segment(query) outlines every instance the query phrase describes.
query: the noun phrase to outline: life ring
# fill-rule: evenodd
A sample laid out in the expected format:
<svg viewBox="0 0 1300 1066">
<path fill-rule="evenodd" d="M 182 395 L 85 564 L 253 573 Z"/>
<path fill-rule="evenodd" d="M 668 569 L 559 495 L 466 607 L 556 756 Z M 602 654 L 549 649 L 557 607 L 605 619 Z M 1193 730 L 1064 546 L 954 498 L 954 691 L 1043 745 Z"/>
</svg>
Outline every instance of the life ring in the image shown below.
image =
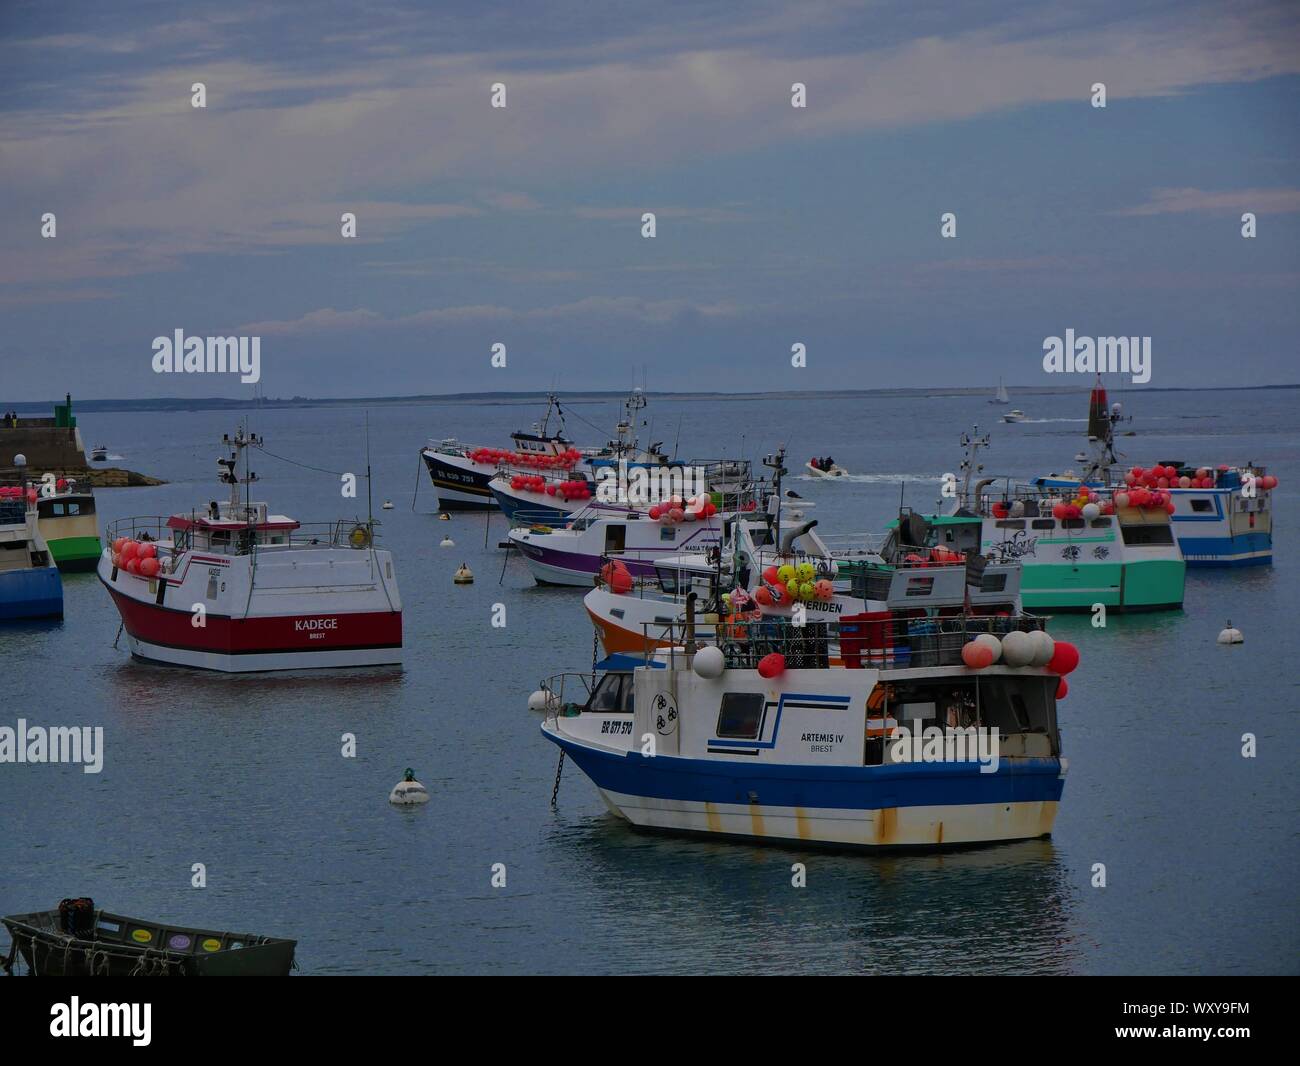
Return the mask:
<svg viewBox="0 0 1300 1066">
<path fill-rule="evenodd" d="M 371 534 L 369 529 L 365 525 L 357 524 L 350 532 L 348 536 L 348 543 L 355 549 L 363 549 L 370 546 L 371 542 Z"/>
</svg>

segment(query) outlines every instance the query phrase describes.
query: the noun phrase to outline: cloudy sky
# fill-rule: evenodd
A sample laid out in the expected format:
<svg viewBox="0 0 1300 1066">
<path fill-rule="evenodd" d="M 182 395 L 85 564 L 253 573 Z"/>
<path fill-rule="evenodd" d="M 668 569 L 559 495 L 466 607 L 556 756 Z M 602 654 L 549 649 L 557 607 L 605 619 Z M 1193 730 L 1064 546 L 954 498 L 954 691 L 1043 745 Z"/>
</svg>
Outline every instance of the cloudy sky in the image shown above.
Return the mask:
<svg viewBox="0 0 1300 1066">
<path fill-rule="evenodd" d="M 1065 332 L 1151 336 L 1155 386 L 1300 382 L 1300 6 L 1293 3 L 1035 2 L 723 3 L 700 0 L 316 4 L 6 3 L 0 21 L 0 400 L 248 394 L 238 381 L 152 372 L 152 338 L 161 335 L 260 335 L 266 395 L 352 396 L 543 388 L 624 388 L 644 366 L 652 391 L 739 390 L 1061 383 L 1042 374 L 1043 338 Z M 341 213 L 357 214 L 358 237 L 340 237 Z M 940 237 L 942 213 L 957 214 L 957 238 Z M 790 367 L 791 344 L 807 345 L 808 367 Z M 792 83 L 807 85 L 807 108 L 790 107 Z M 1257 215 L 1258 237 L 1241 238 L 1242 213 Z M 488 363 L 495 342 L 508 346 L 505 370 Z M 207 108 L 191 107 L 192 83 L 205 83 Z M 645 211 L 657 214 L 657 236 L 640 236 Z M 57 237 L 41 238 L 44 213 L 57 215 Z M 490 106 L 494 82 L 506 84 L 506 108 Z M 1096 82 L 1106 84 L 1107 108 L 1089 103 Z"/>
</svg>

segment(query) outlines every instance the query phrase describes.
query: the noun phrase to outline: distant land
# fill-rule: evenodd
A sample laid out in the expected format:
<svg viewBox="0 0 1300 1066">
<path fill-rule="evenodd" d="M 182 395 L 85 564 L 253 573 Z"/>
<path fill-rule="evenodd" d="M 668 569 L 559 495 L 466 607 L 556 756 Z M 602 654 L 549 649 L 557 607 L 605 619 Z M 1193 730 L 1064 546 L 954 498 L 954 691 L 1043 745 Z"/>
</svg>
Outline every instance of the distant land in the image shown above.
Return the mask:
<svg viewBox="0 0 1300 1066">
<path fill-rule="evenodd" d="M 352 407 L 362 405 L 428 405 L 469 403 L 511 405 L 535 403 L 547 396 L 547 389 L 534 390 L 337 398 L 290 397 L 286 398 L 256 397 L 89 399 L 73 396 L 74 412 L 154 411 L 163 410 L 190 411 L 262 408 Z M 646 396 L 711 402 L 797 395 L 812 397 L 897 396 L 904 397 L 986 395 L 994 391 L 987 387 L 930 387 L 914 388 L 780 390 L 743 392 L 645 390 Z M 1108 383 L 1107 390 L 1117 395 L 1141 392 L 1214 392 L 1300 389 L 1300 383 L 1225 387 L 1129 387 Z M 1060 386 L 1007 386 L 1010 396 L 1086 394 L 1091 384 L 1077 382 Z M 626 390 L 558 391 L 563 403 L 606 402 L 628 395 Z M 46 401 L 6 402 L 0 397 L 0 408 L 27 415 L 50 411 L 63 396 Z"/>
</svg>

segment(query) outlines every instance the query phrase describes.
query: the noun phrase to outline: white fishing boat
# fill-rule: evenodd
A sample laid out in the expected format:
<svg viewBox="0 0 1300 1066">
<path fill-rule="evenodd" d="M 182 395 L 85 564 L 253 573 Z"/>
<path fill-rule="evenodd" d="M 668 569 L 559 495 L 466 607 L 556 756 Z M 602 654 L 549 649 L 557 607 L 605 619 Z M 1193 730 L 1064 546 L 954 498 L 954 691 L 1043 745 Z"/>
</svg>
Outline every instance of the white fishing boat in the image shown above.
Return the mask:
<svg viewBox="0 0 1300 1066">
<path fill-rule="evenodd" d="M 704 626 L 691 619 L 677 629 L 662 665 L 647 664 L 598 687 L 587 700 L 554 701 L 537 692 L 534 700 L 546 711 L 541 732 L 586 774 L 611 812 L 640 829 L 786 843 L 854 848 L 943 847 L 1049 836 L 1066 776 L 1056 704 L 1068 689 L 1062 677 L 1077 664 L 1077 650 L 1046 635 L 1040 618 L 963 616 L 938 621 L 924 634 L 891 619 L 871 632 L 844 633 L 844 622 L 797 627 L 781 623 Z M 833 651 L 850 639 L 858 642 L 856 657 L 835 664 Z"/>
<path fill-rule="evenodd" d="M 391 553 L 375 546 L 374 520 L 339 521 L 308 527 L 247 498 L 247 487 L 258 478 L 248 467 L 246 449 L 261 446 L 261 438 L 241 432 L 222 438 L 230 455 L 219 459 L 221 482 L 230 488 L 229 500 L 168 517 L 126 519 L 113 525 L 97 571 L 120 614 L 131 654 L 143 660 L 229 672 L 368 666 L 400 663 L 402 648 L 402 607 Z"/>
</svg>

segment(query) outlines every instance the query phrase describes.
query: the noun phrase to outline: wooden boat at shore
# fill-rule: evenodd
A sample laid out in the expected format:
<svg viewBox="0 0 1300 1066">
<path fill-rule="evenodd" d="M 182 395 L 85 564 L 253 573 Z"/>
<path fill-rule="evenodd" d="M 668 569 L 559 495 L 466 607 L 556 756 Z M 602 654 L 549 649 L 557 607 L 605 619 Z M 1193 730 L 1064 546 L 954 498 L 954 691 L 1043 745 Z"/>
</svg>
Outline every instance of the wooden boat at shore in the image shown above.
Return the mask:
<svg viewBox="0 0 1300 1066">
<path fill-rule="evenodd" d="M 133 918 L 94 909 L 91 901 L 67 901 L 52 910 L 0 917 L 12 940 L 7 957 L 0 959 L 0 967 L 10 974 L 19 955 L 34 976 L 287 976 L 294 965 L 295 940 L 242 933 L 224 932 Z"/>
</svg>

